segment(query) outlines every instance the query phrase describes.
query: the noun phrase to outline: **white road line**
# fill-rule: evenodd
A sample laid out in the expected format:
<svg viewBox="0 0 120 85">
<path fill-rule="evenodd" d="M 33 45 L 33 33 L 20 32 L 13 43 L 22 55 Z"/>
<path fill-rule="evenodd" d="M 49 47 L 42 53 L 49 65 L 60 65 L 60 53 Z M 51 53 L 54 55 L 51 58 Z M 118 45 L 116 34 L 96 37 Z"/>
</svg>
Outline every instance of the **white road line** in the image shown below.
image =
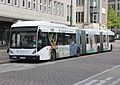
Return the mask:
<svg viewBox="0 0 120 85">
<path fill-rule="evenodd" d="M 4 51 L 8 52 L 5 50 L 0 50 L 0 52 L 6 52 Z"/>
<path fill-rule="evenodd" d="M 120 78 L 118 79 L 111 84 L 109 85 L 116 85 L 119 81 L 120 83 Z"/>
<path fill-rule="evenodd" d="M 3 73 L 8 72 L 21 70 L 30 69 L 37 67 L 38 66 L 34 64 L 30 65 L 32 64 L 20 64 L 12 63 L 14 64 L 11 63 L 9 64 L 1 64 L 0 67 L 0 73 Z"/>
<path fill-rule="evenodd" d="M 120 65 L 116 65 L 118 66 L 115 66 L 102 72 L 90 77 L 84 80 L 74 84 L 74 85 L 78 85 L 86 81 L 88 81 L 88 80 L 98 76 L 103 74 L 107 72 L 116 68 L 120 67 Z"/>
<path fill-rule="evenodd" d="M 114 78 L 111 77 L 107 77 L 109 78 L 104 79 L 108 81 Z"/>
<path fill-rule="evenodd" d="M 100 80 L 100 82 L 95 85 L 102 85 L 108 81 L 105 80 Z"/>
<path fill-rule="evenodd" d="M 98 81 L 99 80 L 92 80 L 92 81 L 85 84 L 86 85 L 90 85 Z"/>
</svg>

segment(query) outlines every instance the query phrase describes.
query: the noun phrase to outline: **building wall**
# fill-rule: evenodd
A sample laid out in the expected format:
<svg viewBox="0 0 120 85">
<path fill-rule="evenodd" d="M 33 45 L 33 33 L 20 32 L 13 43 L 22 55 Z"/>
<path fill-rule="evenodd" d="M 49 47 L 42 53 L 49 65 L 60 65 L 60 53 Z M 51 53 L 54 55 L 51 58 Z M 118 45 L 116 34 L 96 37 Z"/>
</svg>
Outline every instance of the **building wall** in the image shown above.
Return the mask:
<svg viewBox="0 0 120 85">
<path fill-rule="evenodd" d="M 9 23 L 9 24 L 4 31 L 5 31 L 8 30 L 9 30 L 11 24 L 12 24 L 19 20 L 45 20 L 53 22 L 60 23 L 68 25 L 70 25 L 70 16 L 71 0 L 0 0 L 0 22 L 3 23 Z M 72 25 L 75 26 L 76 26 L 82 29 L 85 28 L 99 29 L 103 29 L 107 27 L 107 0 L 96 0 L 97 1 L 97 6 L 100 8 L 91 8 L 91 4 L 95 4 L 90 2 L 96 1 L 94 0 L 72 0 Z M 91 22 L 91 13 L 95 13 L 94 12 L 98 13 L 98 21 L 96 22 Z M 2 26 L 3 25 L 0 25 L 0 29 L 3 29 Z M 5 36 L 5 32 L 4 32 L 4 36 Z"/>
<path fill-rule="evenodd" d="M 40 3 L 40 0 L 25 0 L 25 4 L 23 7 L 23 0 L 16 0 L 18 1 L 17 5 L 14 4 L 15 0 L 10 0 L 11 1 L 8 5 L 7 1 L 9 0 L 4 0 L 2 0 L 6 2 L 0 2 L 0 15 L 1 17 L 5 17 L 14 18 L 14 21 L 19 19 L 24 20 L 48 20 L 54 22 L 68 24 L 70 23 L 67 20 L 67 5 L 70 5 L 70 0 L 51 0 L 52 1 L 50 2 L 51 4 L 51 5 L 50 7 L 49 2 L 45 2 L 46 1 L 44 0 L 42 0 L 42 3 Z M 58 8 L 54 7 L 54 1 L 56 1 Z M 73 9 L 74 9 L 75 9 L 75 6 L 73 2 Z M 75 23 L 75 18 L 73 18 L 73 22 Z M 57 12 L 56 14 L 54 10 L 55 10 L 56 8 Z M 43 10 L 40 10 L 40 6 L 42 6 L 41 9 Z M 35 8 L 33 7 L 34 5 L 35 3 Z M 61 4 L 63 4 L 63 6 L 62 8 Z M 61 5 L 59 6 L 58 4 L 59 4 Z M 48 10 L 51 9 L 51 11 Z M 74 12 L 76 10 L 74 10 L 73 11 Z M 48 1 L 50 0 L 49 0 L 45 0 Z M 30 8 L 29 6 L 30 3 Z M 45 4 L 46 3 L 48 4 Z"/>
<path fill-rule="evenodd" d="M 68 17 L 67 11 L 67 7 L 69 4 L 69 19 L 70 17 L 70 7 L 71 1 L 69 0 L 46 0 L 47 1 L 50 1 L 51 5 L 49 5 L 49 2 L 46 5 L 45 0 L 41 0 L 43 1 L 42 2 L 41 4 L 40 0 L 24 0 L 25 5 L 23 7 L 23 0 L 2 0 L 5 2 L 0 2 L 0 16 L 3 17 L 8 17 L 12 19 L 14 21 L 21 19 L 22 20 L 48 20 L 54 22 L 61 23 L 69 25 L 70 24 L 70 20 L 67 20 L 67 15 Z M 72 14 L 73 25 L 84 24 L 85 25 L 91 24 L 93 22 L 90 22 L 90 14 L 91 10 L 90 5 L 91 5 L 91 1 L 95 1 L 93 0 L 73 0 L 73 14 L 72 12 L 73 16 Z M 97 23 L 103 26 L 106 26 L 107 24 L 107 0 L 95 0 L 98 1 L 99 8 L 95 8 L 92 10 L 97 10 L 99 13 L 98 20 L 100 21 L 96 22 L 97 25 Z M 83 12 L 84 16 L 83 14 L 84 20 L 80 22 L 76 22 L 76 12 Z M 59 8 L 54 7 L 54 2 L 56 1 L 57 5 L 60 4 L 60 8 L 58 7 Z M 75 6 L 78 4 L 74 2 L 76 1 L 80 1 L 80 6 L 79 4 L 79 6 Z M 15 6 L 15 1 L 19 1 L 16 4 Z M 54 12 L 55 8 L 57 11 L 57 13 Z M 43 10 L 40 10 L 40 6 L 42 6 L 41 9 Z M 61 4 L 63 4 L 63 7 L 61 7 Z M 80 15 L 82 19 L 82 14 L 80 14 Z M 10 3 L 7 2 L 10 1 Z M 51 9 L 51 11 L 48 10 Z M 82 3 L 83 1 L 83 4 L 81 4 Z M 30 8 L 29 6 L 30 3 Z M 35 8 L 34 6 L 35 4 Z M 80 26 L 82 25 L 78 25 Z"/>
<path fill-rule="evenodd" d="M 83 28 L 87 28 L 100 29 L 106 29 L 107 25 L 107 15 L 108 5 L 107 7 L 108 1 L 106 0 L 83 0 L 84 2 L 84 5 L 81 5 L 77 6 L 76 10 L 78 11 L 76 12 L 84 12 L 84 22 L 75 23 L 77 24 L 75 25 L 79 27 L 80 26 L 82 26 Z M 93 14 L 95 15 L 97 12 L 97 16 L 98 20 L 96 21 L 94 21 Z M 78 0 L 78 1 L 82 1 L 82 0 Z M 79 9 L 81 10 L 78 10 Z"/>
</svg>

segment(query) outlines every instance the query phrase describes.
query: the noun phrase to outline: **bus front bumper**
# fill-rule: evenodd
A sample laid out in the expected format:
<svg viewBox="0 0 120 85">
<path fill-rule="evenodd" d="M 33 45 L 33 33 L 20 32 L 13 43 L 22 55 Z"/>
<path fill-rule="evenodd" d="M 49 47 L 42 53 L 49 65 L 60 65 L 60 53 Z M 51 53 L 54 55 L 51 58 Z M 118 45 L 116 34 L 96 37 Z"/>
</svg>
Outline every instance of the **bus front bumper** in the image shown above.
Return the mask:
<svg viewBox="0 0 120 85">
<path fill-rule="evenodd" d="M 9 58 L 12 60 L 40 60 L 39 57 L 40 56 L 35 56 L 23 55 L 9 55 Z"/>
</svg>

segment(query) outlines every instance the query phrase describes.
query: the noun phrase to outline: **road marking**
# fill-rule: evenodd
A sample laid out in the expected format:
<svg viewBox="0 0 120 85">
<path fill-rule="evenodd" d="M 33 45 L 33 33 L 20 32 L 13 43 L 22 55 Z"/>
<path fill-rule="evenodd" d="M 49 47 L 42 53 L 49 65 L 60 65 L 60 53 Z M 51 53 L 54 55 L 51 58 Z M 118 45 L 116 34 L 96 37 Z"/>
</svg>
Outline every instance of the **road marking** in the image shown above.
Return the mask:
<svg viewBox="0 0 120 85">
<path fill-rule="evenodd" d="M 116 65 L 118 66 L 115 66 L 102 72 L 92 76 L 86 79 L 74 84 L 75 85 L 79 85 L 80 84 L 93 78 L 99 76 L 103 74 L 116 68 L 120 67 L 120 65 Z M 110 79 L 111 81 L 111 78 L 106 79 L 109 80 Z"/>
<path fill-rule="evenodd" d="M 105 80 L 100 80 L 100 82 L 95 85 L 102 85 L 108 81 Z"/>
<path fill-rule="evenodd" d="M 86 85 L 91 85 L 95 83 L 97 84 L 94 85 L 102 85 L 106 83 L 106 82 L 111 80 L 112 78 L 113 77 L 109 77 L 104 80 L 93 80 L 85 84 Z M 99 83 L 97 83 L 97 82 L 98 82 Z"/>
<path fill-rule="evenodd" d="M 99 80 L 93 80 L 89 82 L 84 85 L 90 85 L 98 81 Z"/>
<path fill-rule="evenodd" d="M 120 83 L 120 78 L 118 79 L 111 84 L 109 85 L 116 85 L 119 81 Z"/>
<path fill-rule="evenodd" d="M 22 70 L 35 68 L 35 67 L 39 65 L 33 64 L 20 64 L 14 63 L 10 63 L 8 64 L 1 64 L 0 67 L 0 73 L 10 72 L 11 71 L 15 71 Z"/>
<path fill-rule="evenodd" d="M 114 78 L 111 77 L 106 78 L 107 82 L 108 81 L 112 79 Z"/>
<path fill-rule="evenodd" d="M 5 50 L 0 50 L 0 52 L 6 52 L 4 51 L 8 52 Z"/>
</svg>

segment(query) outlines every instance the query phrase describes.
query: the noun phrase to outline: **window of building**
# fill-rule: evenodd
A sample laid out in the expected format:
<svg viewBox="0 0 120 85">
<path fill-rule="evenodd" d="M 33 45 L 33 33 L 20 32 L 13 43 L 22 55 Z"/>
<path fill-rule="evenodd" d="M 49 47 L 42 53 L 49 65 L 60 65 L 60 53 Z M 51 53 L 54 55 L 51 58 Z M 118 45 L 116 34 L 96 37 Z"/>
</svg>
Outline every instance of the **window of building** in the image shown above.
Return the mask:
<svg viewBox="0 0 120 85">
<path fill-rule="evenodd" d="M 25 8 L 26 8 L 26 0 L 22 0 L 22 7 Z"/>
<path fill-rule="evenodd" d="M 49 0 L 48 3 L 48 13 L 52 13 L 52 0 Z"/>
<path fill-rule="evenodd" d="M 5 0 L 0 0 L 0 3 L 5 3 Z"/>
<path fill-rule="evenodd" d="M 98 8 L 98 0 L 90 0 L 90 8 Z"/>
<path fill-rule="evenodd" d="M 12 0 L 6 0 L 6 4 L 11 5 L 12 5 Z"/>
<path fill-rule="evenodd" d="M 112 7 L 115 11 L 115 4 L 111 4 Z"/>
<path fill-rule="evenodd" d="M 64 16 L 64 5 L 65 4 L 61 3 L 61 7 L 60 12 L 61 16 Z"/>
<path fill-rule="evenodd" d="M 80 21 L 80 12 L 76 12 L 76 22 L 79 23 Z"/>
<path fill-rule="evenodd" d="M 13 0 L 13 4 L 14 6 L 18 6 L 18 0 Z"/>
<path fill-rule="evenodd" d="M 44 11 L 47 12 L 47 0 L 44 0 Z"/>
<path fill-rule="evenodd" d="M 57 7 L 57 14 L 60 15 L 60 2 L 58 2 Z"/>
<path fill-rule="evenodd" d="M 67 21 L 70 21 L 70 7 L 71 6 L 67 5 Z"/>
<path fill-rule="evenodd" d="M 120 12 L 117 12 L 117 16 L 120 16 Z"/>
<path fill-rule="evenodd" d="M 120 4 L 118 2 L 118 10 L 120 10 Z"/>
<path fill-rule="evenodd" d="M 33 0 L 33 4 L 32 7 L 33 5 L 33 10 L 34 10 L 38 9 L 36 7 L 36 0 Z"/>
<path fill-rule="evenodd" d="M 39 0 L 39 10 L 42 11 L 43 9 L 43 2 L 42 4 L 43 0 Z"/>
<path fill-rule="evenodd" d="M 84 12 L 76 12 L 76 22 L 79 23 L 83 23 L 84 21 Z"/>
<path fill-rule="evenodd" d="M 83 6 L 84 4 L 84 0 L 76 0 L 76 6 Z"/>
<path fill-rule="evenodd" d="M 57 14 L 57 1 L 54 1 L 54 14 Z"/>
<path fill-rule="evenodd" d="M 31 0 L 28 0 L 27 3 L 27 8 L 30 9 L 31 9 Z"/>
<path fill-rule="evenodd" d="M 91 13 L 90 17 L 91 23 L 98 23 L 98 13 Z"/>
</svg>

